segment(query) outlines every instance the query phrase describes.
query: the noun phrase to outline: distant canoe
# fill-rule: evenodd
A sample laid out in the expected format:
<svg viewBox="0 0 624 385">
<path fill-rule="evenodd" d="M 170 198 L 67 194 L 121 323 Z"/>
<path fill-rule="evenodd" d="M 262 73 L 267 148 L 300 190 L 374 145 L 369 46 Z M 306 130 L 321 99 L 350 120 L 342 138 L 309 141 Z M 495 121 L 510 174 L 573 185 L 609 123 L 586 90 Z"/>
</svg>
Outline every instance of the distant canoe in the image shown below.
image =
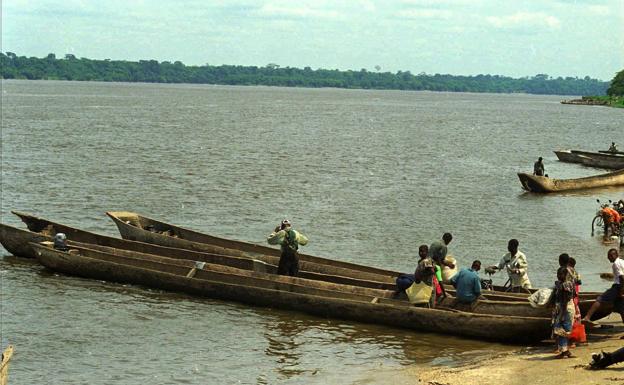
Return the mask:
<svg viewBox="0 0 624 385">
<path fill-rule="evenodd" d="M 617 170 L 624 169 L 624 156 L 589 156 L 581 154 L 578 154 L 581 160 L 581 163 L 586 166 L 600 168 Z"/>
<path fill-rule="evenodd" d="M 579 163 L 587 166 L 601 168 L 611 169 L 615 170 L 624 169 L 624 156 L 619 153 L 614 153 L 601 151 L 597 152 L 574 150 L 559 150 L 554 152 L 560 161 L 571 163 Z"/>
<path fill-rule="evenodd" d="M 550 318 L 540 318 L 477 314 L 453 310 L 431 309 L 411 306 L 408 302 L 380 298 L 363 294 L 351 293 L 347 290 L 331 290 L 323 288 L 316 283 L 310 286 L 303 279 L 291 277 L 236 273 L 234 269 L 226 273 L 207 270 L 197 266 L 191 261 L 180 261 L 172 264 L 164 258 L 157 260 L 148 257 L 144 260 L 133 258 L 123 259 L 91 253 L 87 256 L 68 252 L 63 252 L 37 244 L 33 244 L 38 260 L 45 266 L 56 271 L 91 278 L 142 285 L 220 299 L 231 300 L 258 306 L 267 306 L 299 311 L 324 317 L 331 317 L 358 321 L 475 338 L 505 341 L 540 341 L 550 334 Z M 187 264 L 179 267 L 180 262 Z"/>
<path fill-rule="evenodd" d="M 582 159 L 580 155 L 575 153 L 570 150 L 561 150 L 557 151 L 554 151 L 554 152 L 560 161 L 570 163 L 582 163 Z"/>
<path fill-rule="evenodd" d="M 558 192 L 602 187 L 619 186 L 624 185 L 624 169 L 613 172 L 588 177 L 572 179 L 557 179 L 523 173 L 517 173 L 523 188 L 528 191 L 539 193 Z"/>
</svg>

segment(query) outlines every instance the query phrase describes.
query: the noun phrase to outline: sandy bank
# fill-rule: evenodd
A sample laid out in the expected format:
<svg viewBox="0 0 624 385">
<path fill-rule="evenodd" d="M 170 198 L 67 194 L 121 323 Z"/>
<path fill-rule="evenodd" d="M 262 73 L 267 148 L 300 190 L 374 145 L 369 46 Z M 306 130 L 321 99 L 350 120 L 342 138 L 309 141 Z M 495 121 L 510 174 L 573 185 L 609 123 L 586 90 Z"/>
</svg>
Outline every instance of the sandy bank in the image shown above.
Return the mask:
<svg viewBox="0 0 624 385">
<path fill-rule="evenodd" d="M 413 374 L 413 378 L 418 378 L 418 384 L 437 385 L 489 385 L 560 384 L 565 385 L 624 384 L 624 364 L 615 365 L 604 370 L 596 371 L 587 369 L 588 364 L 591 360 L 591 352 L 612 351 L 624 346 L 624 340 L 619 339 L 624 335 L 624 327 L 619 316 L 612 315 L 600 323 L 606 325 L 613 325 L 611 329 L 592 331 L 588 337 L 588 344 L 579 346 L 571 351 L 575 357 L 567 359 L 554 359 L 554 343 L 535 347 L 522 349 L 518 351 L 501 355 L 484 357 L 461 366 L 452 368 L 444 367 L 409 369 Z"/>
</svg>

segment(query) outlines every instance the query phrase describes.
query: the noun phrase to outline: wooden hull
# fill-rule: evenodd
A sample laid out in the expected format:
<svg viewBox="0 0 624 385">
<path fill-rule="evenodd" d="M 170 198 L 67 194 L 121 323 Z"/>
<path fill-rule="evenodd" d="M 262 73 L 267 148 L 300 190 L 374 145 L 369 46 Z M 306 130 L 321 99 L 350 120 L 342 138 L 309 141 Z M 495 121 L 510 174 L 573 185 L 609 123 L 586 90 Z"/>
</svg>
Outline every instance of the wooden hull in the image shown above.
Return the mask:
<svg viewBox="0 0 624 385">
<path fill-rule="evenodd" d="M 8 381 L 8 374 L 9 364 L 13 354 L 13 346 L 9 345 L 2 353 L 2 359 L 0 363 L 0 385 L 7 385 Z"/>
<path fill-rule="evenodd" d="M 569 150 L 562 150 L 558 151 L 554 151 L 554 152 L 560 161 L 564 162 L 573 163 L 582 163 L 582 159 L 581 156 Z"/>
<path fill-rule="evenodd" d="M 34 251 L 28 242 L 32 242 L 36 243 L 50 240 L 53 238 L 42 234 L 20 229 L 0 223 L 0 242 L 5 249 L 13 255 L 25 258 L 35 258 Z"/>
<path fill-rule="evenodd" d="M 216 249 L 220 254 L 196 251 L 122 239 L 114 238 L 85 231 L 54 222 L 25 213 L 15 212 L 32 231 L 28 231 L 0 224 L 0 241 L 3 245 L 11 243 L 13 250 L 21 250 L 20 254 L 12 253 L 19 256 L 35 258 L 34 252 L 28 243 L 36 243 L 46 240 L 51 240 L 53 235 L 59 232 L 65 233 L 68 237 L 70 245 L 86 247 L 107 252 L 112 248 L 168 257 L 172 258 L 206 262 L 245 269 L 275 273 L 279 258 L 274 256 L 259 255 L 255 258 L 243 256 L 245 253 L 228 248 L 220 248 Z M 363 273 L 358 270 L 338 268 L 321 264 L 302 261 L 301 265 L 300 276 L 304 278 L 343 284 L 388 290 L 396 290 L 395 280 L 400 272 L 392 272 L 392 276 Z M 503 288 L 495 288 L 495 291 L 482 291 L 483 295 L 486 299 L 498 301 L 513 301 L 526 303 L 527 294 L 505 292 Z M 599 293 L 586 292 L 581 294 L 581 309 L 583 316 Z M 602 318 L 610 313 L 606 310 L 595 313 L 594 319 Z M 447 292 L 454 296 L 454 288 L 446 286 Z M 45 234 L 35 232 L 42 230 Z M 231 252 L 235 255 L 226 255 Z"/>
<path fill-rule="evenodd" d="M 554 151 L 560 161 L 572 163 L 581 163 L 587 166 L 600 168 L 604 168 L 616 170 L 624 169 L 624 156 L 619 153 L 616 154 L 603 151 L 595 152 L 575 150 L 562 150 L 558 151 Z"/>
<path fill-rule="evenodd" d="M 65 233 L 70 241 L 92 244 L 158 255 L 165 255 L 175 258 L 205 261 L 214 261 L 220 259 L 223 264 L 233 261 L 226 256 L 243 258 L 270 265 L 266 268 L 275 270 L 279 260 L 279 256 L 244 252 L 240 250 L 211 245 L 204 245 L 192 249 L 162 246 L 163 243 L 148 243 L 109 237 L 77 229 L 28 214 L 19 212 L 12 212 L 18 215 L 31 231 L 35 233 L 42 231 L 51 236 L 59 232 Z M 322 274 L 377 282 L 389 285 L 394 285 L 395 280 L 399 273 L 390 272 L 396 275 L 388 275 L 386 270 L 381 270 L 384 274 L 376 274 L 367 271 L 376 269 L 359 265 L 343 263 L 342 266 L 350 266 L 354 268 L 339 267 L 329 264 L 305 261 L 301 261 L 300 268 L 305 272 Z M 28 254 L 23 256 L 35 258 L 27 242 L 21 247 L 25 250 L 30 250 Z M 25 236 L 29 233 L 15 228 L 11 228 L 15 231 L 21 231 Z M 366 271 L 362 271 L 358 268 L 363 267 Z"/>
<path fill-rule="evenodd" d="M 624 157 L 619 157 L 622 159 L 603 157 L 599 157 L 580 155 L 581 163 L 586 166 L 600 168 L 617 170 L 624 169 Z"/>
<path fill-rule="evenodd" d="M 318 316 L 338 318 L 358 321 L 475 338 L 505 341 L 535 341 L 547 338 L 550 332 L 550 319 L 540 318 L 488 315 L 414 307 L 404 303 L 399 304 L 391 300 L 384 301 L 376 297 L 313 287 L 304 284 L 302 279 L 279 276 L 277 280 L 268 280 L 257 276 L 245 278 L 241 275 L 223 274 L 198 269 L 194 276 L 186 277 L 190 266 L 182 267 L 163 266 L 153 260 L 148 267 L 89 257 L 57 251 L 41 245 L 33 245 L 37 253 L 37 257 L 43 265 L 55 271 L 89 278 L 142 285 L 220 299 L 229 300 L 260 306 L 267 306 L 300 311 Z"/>
<path fill-rule="evenodd" d="M 531 192 L 544 193 L 557 192 L 595 188 L 601 187 L 620 186 L 624 185 L 624 169 L 613 172 L 584 178 L 568 179 L 557 179 L 523 173 L 518 173 L 518 177 L 524 189 Z"/>
<path fill-rule="evenodd" d="M 304 274 L 298 277 L 290 277 L 278 275 L 267 271 L 263 265 L 243 264 L 236 266 L 208 263 L 204 266 L 203 271 L 218 272 L 237 277 L 235 281 L 240 281 L 253 277 L 271 281 L 291 283 L 349 293 L 355 293 L 387 300 L 391 300 L 403 305 L 407 305 L 407 298 L 403 295 L 398 298 L 394 289 L 387 289 L 373 281 L 374 285 L 363 285 L 361 281 L 338 281 L 325 276 Z M 86 244 L 76 244 L 71 246 L 79 251 L 82 256 L 124 264 L 143 266 L 158 262 L 160 267 L 175 268 L 181 267 L 187 270 L 194 266 L 195 261 L 178 259 L 124 250 Z M 463 306 L 456 306 L 453 299 L 447 298 L 440 306 L 455 308 L 481 314 L 491 314 L 533 317 L 550 317 L 550 309 L 531 307 L 526 299 L 518 301 L 511 297 L 502 296 L 495 301 L 489 300 L 479 301 L 467 308 Z"/>
<path fill-rule="evenodd" d="M 264 255 L 278 257 L 280 256 L 280 250 L 267 246 L 212 236 L 159 221 L 129 212 L 107 212 L 106 214 L 114 221 L 118 228 L 122 238 L 141 242 L 157 244 L 169 247 L 180 248 L 197 251 L 209 251 L 215 246 L 246 253 L 246 255 L 255 257 Z M 382 275 L 396 277 L 398 273 L 393 271 L 320 257 L 300 253 L 299 257 L 301 262 L 310 262 L 340 268 L 358 271 L 362 274 L 370 273 L 374 276 Z M 152 227 L 155 231 L 147 231 L 148 227 Z"/>
</svg>

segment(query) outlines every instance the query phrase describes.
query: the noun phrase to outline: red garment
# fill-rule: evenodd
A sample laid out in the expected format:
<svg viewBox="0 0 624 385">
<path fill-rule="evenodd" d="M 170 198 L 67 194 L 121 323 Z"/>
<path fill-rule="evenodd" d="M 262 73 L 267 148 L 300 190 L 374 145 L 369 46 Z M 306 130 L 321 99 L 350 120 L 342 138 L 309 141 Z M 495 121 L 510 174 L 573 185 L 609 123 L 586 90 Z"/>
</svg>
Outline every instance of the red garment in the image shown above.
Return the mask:
<svg viewBox="0 0 624 385">
<path fill-rule="evenodd" d="M 433 278 L 433 282 L 435 289 L 436 297 L 442 295 L 442 290 L 441 286 L 438 281 L 436 276 L 434 274 Z"/>
<path fill-rule="evenodd" d="M 603 217 L 609 223 L 614 223 L 618 224 L 621 222 L 622 218 L 620 214 L 614 209 L 609 207 L 606 207 L 602 209 Z"/>
</svg>

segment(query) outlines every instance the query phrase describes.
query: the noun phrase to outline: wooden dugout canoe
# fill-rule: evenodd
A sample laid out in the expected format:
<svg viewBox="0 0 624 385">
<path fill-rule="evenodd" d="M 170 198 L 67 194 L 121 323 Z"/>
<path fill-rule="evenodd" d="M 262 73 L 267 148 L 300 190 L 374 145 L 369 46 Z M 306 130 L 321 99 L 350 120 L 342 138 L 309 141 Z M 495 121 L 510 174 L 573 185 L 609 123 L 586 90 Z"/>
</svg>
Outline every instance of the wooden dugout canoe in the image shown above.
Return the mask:
<svg viewBox="0 0 624 385">
<path fill-rule="evenodd" d="M 306 275 L 295 277 L 282 276 L 267 272 L 263 269 L 258 269 L 253 265 L 228 266 L 220 264 L 205 263 L 203 271 L 232 275 L 236 282 L 251 278 L 259 278 L 263 280 L 298 284 L 304 286 L 342 292 L 352 294 L 361 294 L 379 298 L 397 304 L 408 305 L 407 298 L 397 299 L 394 290 L 389 290 L 377 287 L 360 285 L 361 282 L 339 282 L 315 275 L 310 276 Z M 160 256 L 100 246 L 74 243 L 71 248 L 78 251 L 82 256 L 102 260 L 107 260 L 111 262 L 146 267 L 155 262 L 160 264 L 160 266 L 173 269 L 180 268 L 189 270 L 195 265 L 195 261 L 169 258 L 165 256 Z M 502 298 L 495 300 L 481 300 L 469 306 L 455 306 L 453 298 L 447 298 L 440 306 L 444 307 L 459 308 L 466 311 L 482 314 L 491 314 L 533 317 L 550 317 L 550 310 L 545 308 L 534 308 L 526 301 L 506 300 Z"/>
<path fill-rule="evenodd" d="M 280 251 L 278 249 L 246 242 L 216 237 L 146 217 L 139 214 L 123 211 L 125 212 L 107 212 L 108 216 L 114 221 L 118 228 L 122 238 L 146 243 L 162 245 L 174 248 L 180 248 L 190 250 L 207 250 L 218 245 L 227 250 L 239 250 L 252 252 L 255 257 L 266 255 L 275 256 L 275 266 L 279 258 Z M 378 280 L 384 277 L 384 282 L 394 283 L 396 278 L 404 273 L 318 257 L 301 254 L 301 261 L 303 265 L 307 261 L 313 261 L 319 264 L 339 265 L 353 271 L 351 277 L 366 279 L 368 273 Z M 495 286 L 495 292 L 501 295 L 525 299 L 529 294 L 505 292 L 502 287 Z M 593 300 L 599 293 L 586 292 L 581 294 Z M 152 226 L 154 231 L 149 231 L 144 228 Z"/>
<path fill-rule="evenodd" d="M 602 187 L 619 186 L 624 185 L 624 169 L 617 171 L 588 177 L 571 179 L 557 179 L 523 173 L 518 173 L 518 177 L 524 189 L 531 192 L 542 193 L 556 192 L 585 189 Z"/>
<path fill-rule="evenodd" d="M 254 258 L 239 250 L 207 245 L 206 248 L 215 252 L 211 253 L 196 251 L 110 237 L 85 231 L 22 212 L 13 211 L 27 226 L 32 231 L 27 231 L 0 223 L 0 242 L 14 255 L 35 258 L 34 252 L 28 242 L 37 243 L 46 240 L 51 241 L 56 232 L 62 232 L 67 235 L 70 244 L 87 244 L 96 249 L 101 246 L 181 259 L 185 259 L 273 273 L 277 270 L 278 257 L 258 254 Z M 381 275 L 344 268 L 340 268 L 317 263 L 301 261 L 300 277 L 328 282 L 388 290 L 396 290 L 395 279 L 401 272 L 392 272 L 394 276 Z M 513 301 L 527 303 L 527 294 L 505 292 L 501 287 L 496 291 L 482 291 L 483 295 L 486 299 L 496 301 Z M 580 309 L 583 316 L 600 293 L 582 292 L 580 296 Z M 610 314 L 610 306 L 603 306 L 591 319 L 600 319 Z M 454 295 L 456 291 L 447 285 L 447 293 Z"/>
<path fill-rule="evenodd" d="M 579 155 L 582 164 L 586 166 L 600 168 L 617 170 L 624 169 L 624 157 L 620 156 L 616 158 L 616 157 L 595 156 L 591 156 Z"/>
<path fill-rule="evenodd" d="M 576 150 L 560 150 L 554 152 L 560 161 L 571 163 L 580 163 L 591 167 L 604 168 L 616 170 L 623 169 L 624 167 L 624 156 L 620 153 L 611 153 L 607 151 L 602 151 L 596 152 Z"/>
<path fill-rule="evenodd" d="M 351 320 L 468 337 L 504 341 L 538 341 L 548 337 L 550 330 L 550 319 L 544 318 L 487 315 L 445 310 L 421 308 L 361 294 L 354 294 L 303 285 L 300 278 L 279 276 L 277 280 L 269 280 L 256 277 L 243 278 L 239 275 L 225 274 L 196 269 L 191 276 L 195 264 L 186 260 L 187 266 L 174 266 L 153 260 L 146 264 L 140 263 L 134 257 L 123 262 L 120 258 L 114 261 L 94 258 L 94 253 L 88 257 L 70 252 L 63 252 L 38 244 L 32 244 L 38 259 L 46 267 L 62 273 L 103 280 L 143 285 L 225 300 L 231 300 L 258 306 L 266 306 L 299 311 L 319 316 Z"/>
<path fill-rule="evenodd" d="M 202 252 L 173 248 L 109 237 L 74 229 L 68 238 L 68 244 L 84 247 L 90 247 L 97 250 L 104 250 L 111 248 L 155 255 L 166 256 L 170 258 L 193 260 L 270 273 L 277 273 L 277 266 L 269 262 L 276 262 L 276 258 L 270 258 L 268 262 L 260 259 Z M 319 265 L 312 263 L 303 263 L 301 267 L 300 276 L 305 278 L 387 290 L 395 290 L 394 278 L 383 276 L 374 276 L 367 280 L 351 276 L 360 276 L 355 272 L 345 269 L 333 269 L 333 274 L 323 273 L 328 269 L 323 265 Z M 52 241 L 52 236 L 21 229 L 0 223 L 0 242 L 13 255 L 29 258 L 35 258 L 34 251 L 29 243 L 38 243 L 44 241 Z M 54 229 L 64 232 L 68 227 L 54 224 Z M 346 276 L 337 275 L 341 273 L 346 274 Z"/>
<path fill-rule="evenodd" d="M 252 243 L 213 236 L 146 217 L 132 212 L 107 212 L 106 214 L 114 221 L 117 226 L 122 238 L 126 239 L 172 247 L 198 251 L 207 251 L 216 246 L 231 250 L 238 250 L 255 257 L 261 255 L 279 257 L 281 253 L 279 249 Z M 310 254 L 299 253 L 300 262 L 311 262 L 324 265 L 383 276 L 396 277 L 398 272 L 378 268 L 309 255 Z M 149 227 L 153 231 L 147 230 Z"/>
<path fill-rule="evenodd" d="M 68 240 L 130 250 L 158 255 L 166 255 L 173 258 L 200 260 L 206 256 L 196 255 L 203 253 L 211 254 L 213 260 L 221 256 L 231 256 L 256 260 L 276 267 L 279 261 L 279 256 L 245 252 L 240 250 L 212 245 L 201 246 L 201 250 L 162 246 L 162 244 L 133 241 L 128 239 L 119 239 L 85 231 L 22 212 L 11 211 L 25 223 L 30 231 L 39 234 L 52 237 L 59 232 L 65 233 Z M 396 276 L 386 274 L 387 270 L 377 269 L 384 272 L 384 274 L 373 273 L 376 269 L 360 265 L 344 263 L 340 266 L 324 263 L 301 261 L 300 266 L 301 270 L 313 273 L 317 273 L 377 282 L 394 286 Z M 6 243 L 12 248 L 11 252 L 15 255 L 34 258 L 34 255 L 27 242 L 23 242 L 24 237 L 30 236 L 24 231 L 1 223 L 0 228 L 4 228 L 6 232 L 19 235 L 21 242 L 11 242 L 12 236 L 8 234 L 0 239 L 0 243 Z M 218 263 L 226 263 L 227 258 L 222 258 L 224 262 Z M 12 250 L 19 251 L 16 255 Z M 319 262 L 325 259 L 317 258 Z M 327 260 L 334 263 L 338 261 Z M 38 242 L 44 239 L 33 241 Z"/>
<path fill-rule="evenodd" d="M 8 381 L 8 374 L 9 364 L 13 354 L 13 346 L 9 345 L 3 352 L 0 362 L 0 385 L 7 385 Z"/>
</svg>

